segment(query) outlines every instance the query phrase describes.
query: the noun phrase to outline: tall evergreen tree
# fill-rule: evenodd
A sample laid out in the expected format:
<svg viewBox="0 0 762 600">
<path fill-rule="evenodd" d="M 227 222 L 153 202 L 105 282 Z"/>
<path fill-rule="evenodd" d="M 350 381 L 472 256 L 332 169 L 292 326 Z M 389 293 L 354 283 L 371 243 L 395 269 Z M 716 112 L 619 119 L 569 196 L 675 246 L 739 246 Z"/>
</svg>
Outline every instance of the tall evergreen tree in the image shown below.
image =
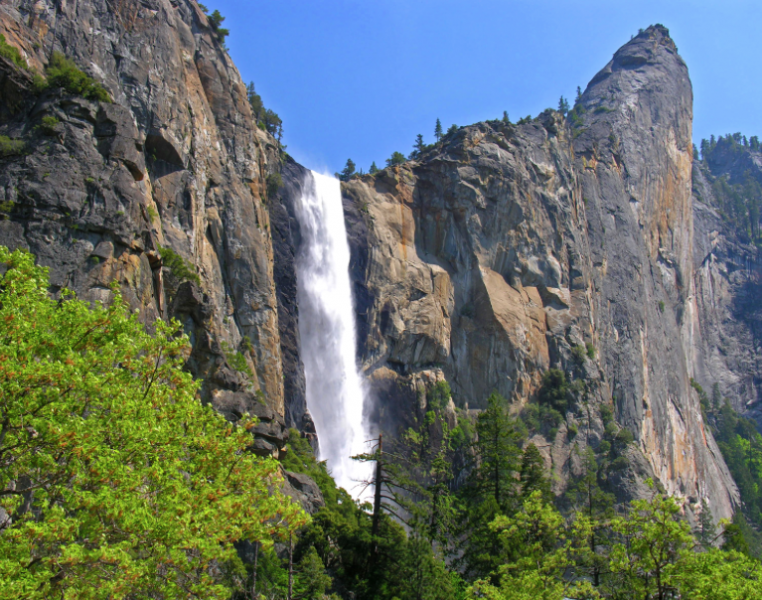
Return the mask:
<svg viewBox="0 0 762 600">
<path fill-rule="evenodd" d="M 426 146 L 423 140 L 422 134 L 417 134 L 415 142 L 413 148 L 415 149 L 410 153 L 409 158 L 414 159 L 419 158 Z"/>
<path fill-rule="evenodd" d="M 529 444 L 524 450 L 521 461 L 520 477 L 521 491 L 521 495 L 525 498 L 535 491 L 539 491 L 544 502 L 549 502 L 553 499 L 549 480 L 546 473 L 544 460 L 535 444 Z"/>
<path fill-rule="evenodd" d="M 509 116 L 507 111 L 503 111 L 502 122 L 505 124 L 510 124 L 510 121 Z"/>
<path fill-rule="evenodd" d="M 558 108 L 558 112 L 565 116 L 568 112 L 570 108 L 568 101 L 565 99 L 563 95 L 562 95 L 559 100 Z"/>
<path fill-rule="evenodd" d="M 370 166 L 369 170 L 369 174 L 372 174 L 370 175 L 377 173 L 379 170 L 375 162 L 376 161 L 373 161 Z"/>
<path fill-rule="evenodd" d="M 247 92 L 248 100 L 252 110 L 255 124 L 258 124 L 263 115 L 264 108 L 261 96 L 256 92 L 254 83 L 250 82 L 247 87 Z"/>
<path fill-rule="evenodd" d="M 346 164 L 340 175 L 340 180 L 344 181 L 348 181 L 356 172 L 356 165 L 350 157 L 346 162 Z"/>
<path fill-rule="evenodd" d="M 516 475 L 520 472 L 521 451 L 519 445 L 522 437 L 519 425 L 508 413 L 506 399 L 494 392 L 488 399 L 488 406 L 478 417 L 476 427 L 476 438 L 472 447 L 474 463 L 467 483 L 460 491 L 463 507 L 460 530 L 462 554 L 457 561 L 468 577 L 485 577 L 494 572 L 498 564 L 500 552 L 500 541 L 495 535 L 490 525 L 498 515 L 511 515 L 516 510 L 520 496 L 520 483 Z"/>
<path fill-rule="evenodd" d="M 435 126 L 435 131 L 434 133 L 436 141 L 439 142 L 443 136 L 443 131 L 440 119 L 438 118 L 437 118 Z"/>
</svg>

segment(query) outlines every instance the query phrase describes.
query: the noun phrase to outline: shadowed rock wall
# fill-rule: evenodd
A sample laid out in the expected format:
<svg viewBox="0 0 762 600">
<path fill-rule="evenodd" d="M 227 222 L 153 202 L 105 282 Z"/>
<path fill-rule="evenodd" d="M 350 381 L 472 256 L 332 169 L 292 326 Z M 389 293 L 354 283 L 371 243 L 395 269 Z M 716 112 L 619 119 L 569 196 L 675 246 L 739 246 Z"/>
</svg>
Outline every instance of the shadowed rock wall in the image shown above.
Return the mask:
<svg viewBox="0 0 762 600">
<path fill-rule="evenodd" d="M 29 153 L 4 160 L 0 175 L 0 200 L 11 208 L 0 222 L 0 243 L 31 250 L 50 271 L 54 291 L 65 286 L 93 302 L 110 299 L 109 282 L 119 281 L 131 306 L 139 310 L 148 324 L 158 317 L 176 316 L 192 339 L 193 351 L 188 367 L 203 380 L 203 397 L 233 421 L 246 411 L 261 416 L 259 451 L 273 454 L 283 445 L 285 400 L 269 218 L 265 192 L 267 175 L 281 168 L 275 141 L 253 124 L 245 86 L 205 16 L 192 0 L 145 0 L 141 2 L 16 0 L 0 4 L 0 30 L 12 44 L 20 48 L 30 66 L 40 72 L 54 51 L 62 52 L 107 89 L 114 103 L 92 102 L 56 91 L 35 95 L 28 81 L 5 60 L 0 66 L 3 76 L 1 133 L 25 141 Z M 174 281 L 157 250 L 170 247 L 199 276 L 199 283 Z M 60 122 L 51 133 L 38 127 L 43 116 L 55 116 Z"/>
</svg>

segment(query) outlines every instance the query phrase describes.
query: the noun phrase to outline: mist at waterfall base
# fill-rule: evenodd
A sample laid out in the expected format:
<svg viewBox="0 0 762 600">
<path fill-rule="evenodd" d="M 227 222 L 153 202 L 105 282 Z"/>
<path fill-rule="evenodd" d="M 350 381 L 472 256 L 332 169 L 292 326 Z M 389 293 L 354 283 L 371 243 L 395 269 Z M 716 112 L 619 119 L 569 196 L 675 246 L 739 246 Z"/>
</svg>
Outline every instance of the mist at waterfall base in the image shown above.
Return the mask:
<svg viewBox="0 0 762 600">
<path fill-rule="evenodd" d="M 305 369 L 307 407 L 314 421 L 319 441 L 319 460 L 325 460 L 336 483 L 356 498 L 365 497 L 363 482 L 371 478 L 373 464 L 352 460 L 351 456 L 371 451 L 366 441 L 370 439 L 369 428 L 364 413 L 366 395 L 362 378 L 357 368 L 355 315 L 349 275 L 350 252 L 346 232 L 339 180 L 331 177 L 312 172 L 306 174 L 302 195 L 294 208 L 300 229 L 301 242 L 297 258 L 297 294 L 299 309 L 299 331 L 302 357 Z"/>
</svg>

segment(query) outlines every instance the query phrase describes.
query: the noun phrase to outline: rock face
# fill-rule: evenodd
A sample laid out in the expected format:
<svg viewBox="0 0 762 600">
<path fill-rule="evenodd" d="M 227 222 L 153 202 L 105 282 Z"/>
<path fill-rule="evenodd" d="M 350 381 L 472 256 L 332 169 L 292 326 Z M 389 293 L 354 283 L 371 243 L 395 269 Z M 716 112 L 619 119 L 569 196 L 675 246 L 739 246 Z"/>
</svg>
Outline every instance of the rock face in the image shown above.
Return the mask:
<svg viewBox="0 0 762 600">
<path fill-rule="evenodd" d="M 694 249 L 695 294 L 697 310 L 696 327 L 700 333 L 695 377 L 707 391 L 715 389 L 720 398 L 729 398 L 738 412 L 745 412 L 760 423 L 762 419 L 760 400 L 762 363 L 762 308 L 758 300 L 762 294 L 762 257 L 757 247 L 749 241 L 748 236 L 721 216 L 721 206 L 710 183 L 720 177 L 726 177 L 731 184 L 742 183 L 747 174 L 762 183 L 762 153 L 739 145 L 732 150 L 728 148 L 714 152 L 708 160 L 693 162 Z"/>
<path fill-rule="evenodd" d="M 705 498 L 717 517 L 730 516 L 738 500 L 735 487 L 710 432 L 704 428 L 698 400 L 690 385 L 700 344 L 695 297 L 692 192 L 692 92 L 687 70 L 665 28 L 655 25 L 633 39 L 593 78 L 568 121 L 552 110 L 521 126 L 492 121 L 459 129 L 416 160 L 345 184 L 345 208 L 353 249 L 362 360 L 375 393 L 377 422 L 387 430 L 404 421 L 414 406 L 424 406 L 426 390 L 443 377 L 450 383 L 457 404 L 481 407 L 494 389 L 510 400 L 516 412 L 536 395 L 543 372 L 552 366 L 585 383 L 579 399 L 597 408 L 612 404 L 618 422 L 633 433 L 637 443 L 628 450 L 628 473 L 611 476 L 624 497 L 644 494 L 643 478 L 655 475 L 670 492 L 684 497 L 689 514 Z M 572 444 L 599 446 L 604 424 L 595 409 L 588 422 L 571 412 L 544 453 L 555 473 L 558 492 L 578 468 L 566 427 L 579 423 L 588 430 Z M 589 348 L 594 358 L 580 358 L 579 348 Z"/>
<path fill-rule="evenodd" d="M 5 210 L 0 225 L 0 244 L 31 250 L 50 271 L 54 291 L 66 286 L 92 302 L 110 299 L 109 282 L 119 281 L 129 302 L 149 324 L 156 318 L 178 317 L 194 344 L 189 368 L 204 380 L 203 397 L 229 418 L 235 421 L 243 412 L 261 413 L 261 452 L 276 454 L 285 442 L 285 401 L 269 216 L 265 190 L 267 176 L 281 167 L 275 140 L 254 125 L 243 82 L 203 12 L 192 0 L 146 0 L 141 2 L 16 0 L 0 5 L 0 33 L 21 50 L 31 68 L 41 71 L 54 50 L 63 53 L 105 87 L 114 103 L 92 102 L 57 91 L 33 94 L 31 76 L 4 60 L 0 63 L 2 103 L 1 134 L 25 141 L 27 153 L 4 159 L 0 175 L 0 201 Z M 198 281 L 178 281 L 162 262 L 160 248 L 170 248 L 198 277 Z M 53 129 L 39 127 L 43 116 L 59 120 Z"/>
</svg>

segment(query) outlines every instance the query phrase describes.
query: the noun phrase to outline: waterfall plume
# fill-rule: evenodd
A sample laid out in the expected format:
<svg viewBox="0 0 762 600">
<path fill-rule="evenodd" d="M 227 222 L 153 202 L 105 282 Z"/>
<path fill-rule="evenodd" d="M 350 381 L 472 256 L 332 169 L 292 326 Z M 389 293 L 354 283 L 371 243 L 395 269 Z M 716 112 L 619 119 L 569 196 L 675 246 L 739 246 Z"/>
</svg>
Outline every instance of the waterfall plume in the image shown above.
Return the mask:
<svg viewBox="0 0 762 600">
<path fill-rule="evenodd" d="M 365 413 L 365 390 L 356 359 L 356 338 L 355 315 L 349 275 L 350 254 L 341 199 L 340 182 L 335 178 L 310 172 L 306 177 L 303 193 L 295 208 L 302 238 L 297 259 L 297 292 L 299 307 L 299 332 L 305 372 L 307 405 L 314 421 L 319 441 L 319 459 L 325 460 L 336 482 L 356 497 L 360 496 L 363 487 L 360 482 L 369 479 L 372 469 L 370 464 L 352 460 L 351 456 L 368 451 L 366 443 L 370 436 Z"/>
</svg>

